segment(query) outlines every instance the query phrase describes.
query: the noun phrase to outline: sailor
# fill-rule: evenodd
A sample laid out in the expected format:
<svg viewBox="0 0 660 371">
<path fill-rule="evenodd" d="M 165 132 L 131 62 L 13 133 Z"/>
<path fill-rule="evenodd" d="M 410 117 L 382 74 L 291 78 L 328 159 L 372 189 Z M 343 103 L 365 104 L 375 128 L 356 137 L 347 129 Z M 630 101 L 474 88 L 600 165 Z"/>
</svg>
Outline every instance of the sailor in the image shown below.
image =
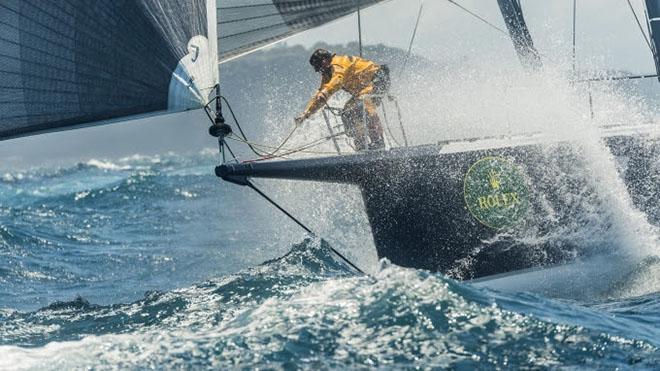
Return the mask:
<svg viewBox="0 0 660 371">
<path fill-rule="evenodd" d="M 321 86 L 315 95 L 309 102 L 303 114 L 295 118 L 295 123 L 299 125 L 325 105 L 329 98 L 341 88 L 352 96 L 343 107 L 341 116 L 347 135 L 353 138 L 357 150 L 372 149 L 384 148 L 383 131 L 376 109 L 380 102 L 380 98 L 371 96 L 385 94 L 389 88 L 389 70 L 385 64 L 381 66 L 371 61 L 356 56 L 336 55 L 324 49 L 317 49 L 312 55 L 309 61 L 317 73 L 321 74 Z M 365 143 L 364 122 L 365 117 L 367 124 L 370 144 Z"/>
</svg>

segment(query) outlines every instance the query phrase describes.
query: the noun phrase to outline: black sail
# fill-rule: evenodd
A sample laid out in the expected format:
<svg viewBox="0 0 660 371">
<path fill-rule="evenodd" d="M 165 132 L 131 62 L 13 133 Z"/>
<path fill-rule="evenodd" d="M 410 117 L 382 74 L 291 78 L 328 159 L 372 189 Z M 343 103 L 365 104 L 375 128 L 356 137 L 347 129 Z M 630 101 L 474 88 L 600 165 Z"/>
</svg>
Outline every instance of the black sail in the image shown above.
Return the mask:
<svg viewBox="0 0 660 371">
<path fill-rule="evenodd" d="M 268 45 L 303 31 L 314 28 L 356 11 L 359 7 L 364 8 L 378 3 L 384 0 L 218 0 L 219 61 L 225 61 Z"/>
<path fill-rule="evenodd" d="M 660 74 L 660 58 L 658 54 L 660 47 L 660 0 L 645 0 L 648 19 L 649 30 L 651 41 L 651 48 L 652 50 L 657 73 Z M 660 80 L 660 76 L 658 79 Z"/>
<path fill-rule="evenodd" d="M 88 124 L 163 112 L 171 112 L 200 107 L 207 99 L 208 93 L 217 80 L 216 58 L 217 48 L 215 0 L 166 0 L 69 0 L 63 1 L 25 0 L 1 0 L 0 6 L 0 140 L 40 132 L 61 130 Z M 210 4 L 211 14 L 207 20 L 207 9 Z"/>
</svg>

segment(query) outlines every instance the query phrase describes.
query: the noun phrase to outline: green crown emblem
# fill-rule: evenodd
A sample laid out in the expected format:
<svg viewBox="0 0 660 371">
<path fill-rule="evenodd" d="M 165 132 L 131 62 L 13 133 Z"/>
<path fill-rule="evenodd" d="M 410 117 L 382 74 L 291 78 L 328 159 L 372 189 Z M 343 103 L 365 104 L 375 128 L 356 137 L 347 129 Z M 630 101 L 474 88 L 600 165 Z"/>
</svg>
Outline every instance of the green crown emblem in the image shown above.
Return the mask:
<svg viewBox="0 0 660 371">
<path fill-rule="evenodd" d="M 502 229 L 510 227 L 518 223 L 527 212 L 529 205 L 529 192 L 527 184 L 519 169 L 511 162 L 501 157 L 485 157 L 474 163 L 469 169 L 465 176 L 464 189 L 465 202 L 470 213 L 481 223 L 494 229 Z"/>
</svg>

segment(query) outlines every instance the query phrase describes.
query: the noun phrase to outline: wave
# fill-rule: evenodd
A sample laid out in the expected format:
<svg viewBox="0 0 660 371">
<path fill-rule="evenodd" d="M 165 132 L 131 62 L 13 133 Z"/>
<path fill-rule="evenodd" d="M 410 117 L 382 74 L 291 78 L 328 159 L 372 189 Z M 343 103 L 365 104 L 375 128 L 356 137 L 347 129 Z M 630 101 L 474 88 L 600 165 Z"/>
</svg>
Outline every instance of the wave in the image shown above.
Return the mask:
<svg viewBox="0 0 660 371">
<path fill-rule="evenodd" d="M 213 169 L 214 163 L 213 158 L 208 151 L 203 151 L 193 157 L 175 154 L 149 156 L 135 155 L 115 160 L 93 159 L 57 168 L 39 168 L 3 174 L 0 180 L 0 199 L 4 205 L 24 205 L 37 202 L 64 203 L 88 199 L 115 192 L 132 191 L 141 187 L 150 187 L 149 182 L 161 182 L 151 189 L 156 193 L 160 192 L 159 188 L 177 182 L 176 178 L 188 178 L 189 182 L 179 182 L 177 194 L 184 197 L 195 197 L 195 193 L 185 189 L 187 185 L 194 184 L 190 179 L 205 176 L 214 181 Z"/>
<path fill-rule="evenodd" d="M 171 154 L 160 156 L 134 156 L 113 161 L 91 160 L 57 168 L 33 169 L 6 175 L 0 185 L 0 307 L 33 307 L 52 298 L 54 286 L 66 291 L 68 286 L 80 287 L 79 292 L 90 293 L 89 282 L 112 282 L 113 269 L 159 271 L 169 263 L 159 263 L 160 259 L 169 259 L 180 247 L 179 241 L 192 245 L 201 239 L 194 232 L 186 233 L 191 222 L 205 220 L 213 210 L 203 202 L 218 193 L 217 181 L 212 173 L 211 157 L 204 155 L 190 158 L 182 155 Z M 143 267 L 135 267 L 130 261 L 150 263 Z M 121 276 L 126 278 L 131 276 L 127 273 Z M 14 295 L 22 291 L 26 295 Z"/>
<path fill-rule="evenodd" d="M 653 368 L 660 365 L 656 324 L 639 324 L 617 307 L 616 317 L 592 307 L 552 300 L 530 294 L 509 295 L 475 288 L 428 272 L 402 268 L 384 262 L 373 276 L 356 275 L 333 256 L 326 243 L 319 240 L 305 240 L 284 257 L 238 273 L 167 293 L 151 292 L 136 303 L 105 306 L 94 305 L 81 298 L 68 302 L 58 302 L 32 313 L 0 312 L 2 341 L 0 367 L 47 368 L 80 368 L 104 365 L 135 368 L 180 365 L 227 368 L 240 367 L 286 367 L 293 364 L 303 368 L 382 367 L 413 367 L 420 364 L 430 367 L 506 367 L 513 364 L 535 367 L 631 367 Z M 660 299 L 657 295 L 648 298 L 647 308 L 658 308 Z"/>
<path fill-rule="evenodd" d="M 129 165 L 119 165 L 112 162 L 93 159 L 92 159 L 86 162 L 87 167 L 88 166 L 93 167 L 104 170 L 130 170 L 133 168 Z"/>
</svg>

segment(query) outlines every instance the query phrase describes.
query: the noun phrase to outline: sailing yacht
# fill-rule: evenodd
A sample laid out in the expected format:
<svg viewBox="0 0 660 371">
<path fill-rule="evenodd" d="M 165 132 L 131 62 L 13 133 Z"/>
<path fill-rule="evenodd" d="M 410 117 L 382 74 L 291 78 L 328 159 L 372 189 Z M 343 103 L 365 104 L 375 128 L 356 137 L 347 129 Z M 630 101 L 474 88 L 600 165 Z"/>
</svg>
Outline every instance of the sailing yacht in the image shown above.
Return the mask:
<svg viewBox="0 0 660 371">
<path fill-rule="evenodd" d="M 529 236 L 532 230 L 538 235 L 547 235 L 569 223 L 574 223 L 582 205 L 572 195 L 601 192 L 583 176 L 571 177 L 573 165 L 584 162 L 580 147 L 571 142 L 536 133 L 527 135 L 470 138 L 423 145 L 393 147 L 385 151 L 368 151 L 314 158 L 274 160 L 270 156 L 254 161 L 241 162 L 227 161 L 216 168 L 216 174 L 226 181 L 250 186 L 249 177 L 337 183 L 351 185 L 360 189 L 378 255 L 400 266 L 440 272 L 461 280 L 471 280 L 478 284 L 490 282 L 492 287 L 511 287 L 509 277 L 515 274 L 529 276 L 538 270 L 562 272 L 559 276 L 567 277 L 566 266 L 584 257 L 574 254 L 578 249 Z M 658 125 L 632 127 L 614 127 L 599 131 L 600 141 L 615 156 L 626 161 L 627 166 L 620 174 L 638 209 L 657 216 L 657 199 L 660 194 L 660 183 L 639 181 L 649 175 L 656 159 L 648 153 L 659 153 Z M 518 0 L 498 0 L 497 4 L 517 55 L 522 65 L 532 73 L 543 68 L 542 54 L 536 48 Z M 660 35 L 656 21 L 660 2 L 646 0 L 647 18 L 653 50 L 657 50 L 655 35 Z M 329 138 L 335 137 L 328 121 Z M 652 222 L 660 224 L 656 217 Z"/>
<path fill-rule="evenodd" d="M 217 136 L 222 149 L 230 149 L 224 139 L 237 129 L 223 118 L 223 87 L 217 65 L 382 2 L 378 0 L 260 0 L 159 0 L 105 1 L 74 0 L 45 2 L 11 0 L 0 3 L 0 73 L 3 83 L 0 104 L 0 139 L 5 140 L 24 136 L 116 122 L 202 108 L 213 122 L 211 133 Z M 568 263 L 575 257 L 550 244 L 533 245 L 534 255 L 520 236 L 531 225 L 540 229 L 558 228 L 564 217 L 545 218 L 548 209 L 569 217 L 576 206 L 562 193 L 568 191 L 549 180 L 548 169 L 563 172 L 547 152 L 560 153 L 568 166 L 581 157 L 572 144 L 537 135 L 513 137 L 475 138 L 430 144 L 292 160 L 263 158 L 258 161 L 241 162 L 227 156 L 214 172 L 222 179 L 240 185 L 251 185 L 249 178 L 269 178 L 350 184 L 360 188 L 378 254 L 398 265 L 444 273 L 459 279 L 481 279 Z M 656 159 L 647 157 L 647 148 L 660 146 L 656 126 L 602 130 L 602 140 L 615 156 L 625 156 L 629 165 L 621 175 L 641 210 L 657 210 L 660 185 L 638 182 Z M 518 0 L 496 0 L 520 61 L 531 70 L 541 68 L 543 61 L 535 46 Z M 653 50 L 658 48 L 660 1 L 645 0 Z"/>
</svg>

